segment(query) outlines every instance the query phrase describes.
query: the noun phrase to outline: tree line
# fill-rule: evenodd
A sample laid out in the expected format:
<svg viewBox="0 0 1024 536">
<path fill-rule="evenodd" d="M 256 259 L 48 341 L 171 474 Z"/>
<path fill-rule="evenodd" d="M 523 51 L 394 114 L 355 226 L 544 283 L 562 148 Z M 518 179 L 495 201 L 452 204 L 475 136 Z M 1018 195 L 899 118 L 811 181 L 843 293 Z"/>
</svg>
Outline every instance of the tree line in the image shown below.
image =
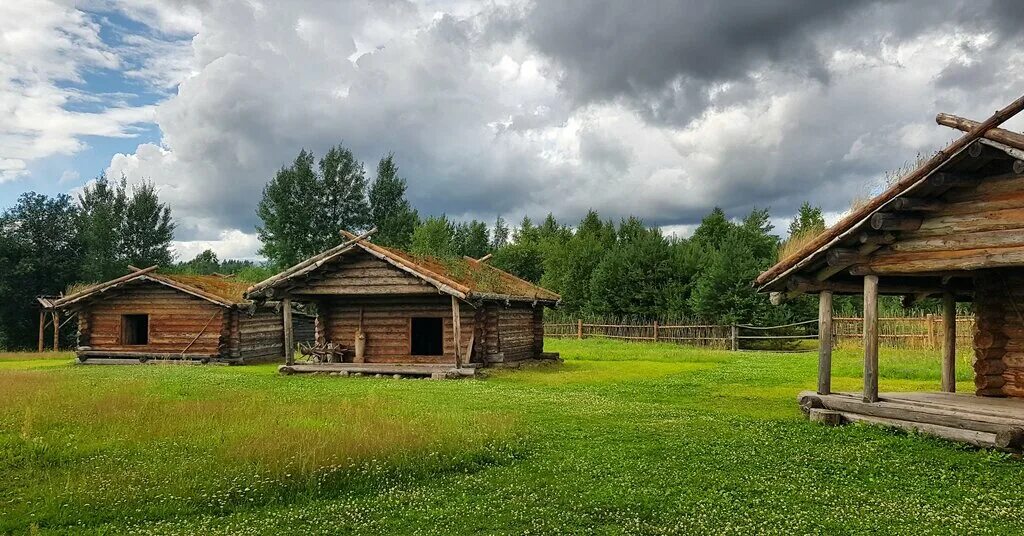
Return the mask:
<svg viewBox="0 0 1024 536">
<path fill-rule="evenodd" d="M 172 262 L 171 243 L 174 227 L 169 208 L 160 201 L 155 186 L 147 181 L 129 188 L 124 178 L 113 182 L 102 175 L 85 187 L 75 199 L 68 195 L 47 196 L 32 192 L 21 195 L 13 206 L 0 213 L 0 306 L 0 348 L 19 348 L 31 346 L 37 332 L 37 296 L 62 294 L 74 283 L 102 281 L 124 275 L 128 264 L 139 266 L 167 265 Z"/>
<path fill-rule="evenodd" d="M 492 253 L 492 265 L 562 294 L 564 311 L 613 317 L 688 317 L 723 323 L 779 323 L 813 314 L 814 304 L 802 299 L 777 308 L 751 286 L 752 279 L 776 261 L 782 240 L 775 234 L 767 209 L 756 209 L 736 220 L 717 207 L 706 216 L 690 238 L 671 236 L 633 216 L 615 222 L 592 210 L 577 223 L 560 222 L 550 213 L 537 224 L 526 215 L 513 228 L 501 216 L 491 225 L 478 220 L 454 221 L 443 214 L 422 218 L 405 197 L 407 181 L 399 175 L 393 154 L 379 160 L 375 181 L 368 181 L 363 167 L 347 149 L 337 145 L 318 160 L 303 149 L 290 165 L 282 167 L 266 186 L 257 211 L 262 223 L 258 230 L 263 245 L 261 252 L 275 267 L 285 267 L 341 242 L 338 228 L 356 232 L 377 227 L 373 242 L 432 257 L 480 257 Z M 800 237 L 825 229 L 821 210 L 805 203 L 789 229 L 789 236 Z"/>
<path fill-rule="evenodd" d="M 0 348 L 31 347 L 37 332 L 36 296 L 65 293 L 73 283 L 96 283 L 126 274 L 128 266 L 161 265 L 162 270 L 198 274 L 235 274 L 240 280 L 257 281 L 341 242 L 340 229 L 358 232 L 377 227 L 373 242 L 426 256 L 479 258 L 491 253 L 493 265 L 561 294 L 565 313 L 638 318 L 684 317 L 719 323 L 772 324 L 815 317 L 816 304 L 809 297 L 775 307 L 751 286 L 752 279 L 775 262 L 785 242 L 775 233 L 767 209 L 755 209 L 745 215 L 728 215 L 720 208 L 711 209 L 688 239 L 669 235 L 633 216 L 614 221 L 590 210 L 579 222 L 558 221 L 551 213 L 537 223 L 526 215 L 513 226 L 500 216 L 490 225 L 479 220 L 455 221 L 443 214 L 422 217 L 406 198 L 407 183 L 391 153 L 378 160 L 373 181 L 351 151 L 338 144 L 319 158 L 303 149 L 292 162 L 278 170 L 266 185 L 256 209 L 260 222 L 257 228 L 264 262 L 224 259 L 208 249 L 190 260 L 175 259 L 170 249 L 175 227 L 169 207 L 160 200 L 156 188 L 148 181 L 129 188 L 124 178 L 112 181 L 101 175 L 74 198 L 68 195 L 46 196 L 29 191 L 0 215 L 0 320 Z M 789 241 L 820 232 L 824 226 L 821 210 L 805 202 L 788 230 Z M 859 308 L 853 300 L 837 300 L 837 306 L 849 310 Z"/>
</svg>

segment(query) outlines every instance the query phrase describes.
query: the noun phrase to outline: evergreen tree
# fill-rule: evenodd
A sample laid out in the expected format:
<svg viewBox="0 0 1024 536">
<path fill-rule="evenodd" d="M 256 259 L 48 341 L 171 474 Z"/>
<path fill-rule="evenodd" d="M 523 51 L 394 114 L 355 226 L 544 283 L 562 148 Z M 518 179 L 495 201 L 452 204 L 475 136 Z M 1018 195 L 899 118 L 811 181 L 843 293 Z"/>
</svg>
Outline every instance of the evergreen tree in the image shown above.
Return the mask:
<svg viewBox="0 0 1024 536">
<path fill-rule="evenodd" d="M 494 228 L 492 235 L 491 250 L 497 250 L 506 245 L 508 241 L 510 233 L 508 226 L 500 214 L 495 221 Z"/>
<path fill-rule="evenodd" d="M 454 248 L 457 255 L 462 255 L 474 258 L 480 258 L 490 252 L 490 237 L 486 224 L 475 219 L 469 222 L 461 222 L 455 226 L 454 244 Z"/>
<path fill-rule="evenodd" d="M 647 229 L 638 218 L 631 217 L 620 224 L 617 242 L 607 253 L 593 271 L 590 283 L 591 297 L 589 307 L 594 313 L 619 317 L 627 316 L 656 317 L 664 313 L 668 295 L 666 291 L 672 282 L 671 252 L 668 243 L 657 229 Z"/>
<path fill-rule="evenodd" d="M 592 210 L 581 221 L 575 233 L 564 241 L 564 246 L 547 248 L 545 252 L 543 281 L 546 286 L 561 294 L 564 308 L 569 311 L 581 311 L 589 308 L 589 301 L 592 295 L 590 288 L 592 274 L 598 265 L 615 243 L 615 230 L 611 222 L 602 222 L 598 214 Z"/>
<path fill-rule="evenodd" d="M 122 254 L 125 214 L 128 202 L 124 177 L 120 182 L 111 182 L 102 173 L 93 183 L 87 184 L 78 198 L 79 209 L 76 214 L 77 230 L 81 240 L 84 254 L 81 264 L 80 276 L 83 281 L 96 282 L 108 280 L 125 274 L 125 259 Z"/>
<path fill-rule="evenodd" d="M 542 279 L 544 260 L 539 231 L 533 224 L 528 215 L 524 217 L 514 234 L 512 242 L 496 250 L 492 263 L 497 267 L 533 283 L 537 283 Z"/>
<path fill-rule="evenodd" d="M 442 258 L 453 257 L 457 254 L 454 241 L 455 235 L 455 226 L 442 214 L 440 217 L 429 217 L 416 228 L 412 236 L 410 252 L 414 254 Z"/>
<path fill-rule="evenodd" d="M 730 231 L 733 225 L 726 217 L 724 212 L 721 208 L 715 207 L 710 214 L 703 219 L 691 238 L 691 242 L 702 248 L 710 250 L 719 248 L 722 242 Z"/>
<path fill-rule="evenodd" d="M 150 182 L 143 182 L 129 189 L 125 177 L 113 183 L 102 175 L 79 194 L 79 209 L 76 216 L 77 228 L 83 246 L 84 256 L 80 272 L 83 280 L 97 282 L 111 279 L 124 274 L 129 264 L 141 267 L 153 265 L 169 266 L 172 262 L 171 243 L 175 226 L 168 206 L 160 201 L 155 186 Z"/>
<path fill-rule="evenodd" d="M 789 236 L 794 237 L 820 234 L 825 228 L 825 223 L 822 212 L 820 208 L 811 206 L 810 203 L 805 201 L 801 206 L 797 214 L 789 227 Z"/>
<path fill-rule="evenodd" d="M 175 226 L 171 218 L 170 208 L 159 200 L 155 187 L 151 182 L 146 181 L 132 188 L 131 194 L 127 196 L 121 242 L 122 246 L 121 253 L 127 264 L 142 267 L 154 265 L 167 266 L 172 263 L 171 243 Z"/>
<path fill-rule="evenodd" d="M 313 239 L 316 252 L 322 251 L 342 242 L 339 230 L 346 230 L 357 233 L 366 229 L 371 220 L 370 210 L 366 192 L 367 183 L 363 165 L 356 160 L 352 152 L 340 145 L 329 149 L 319 163 L 319 175 L 316 179 L 317 189 L 320 193 L 313 222 Z"/>
<path fill-rule="evenodd" d="M 394 153 L 390 153 L 378 162 L 377 175 L 369 190 L 369 201 L 372 226 L 376 227 L 377 231 L 372 240 L 382 245 L 404 249 L 410 248 L 412 235 L 419 221 L 419 217 L 405 197 L 407 186 L 405 179 L 398 176 L 398 167 L 394 162 Z"/>
<path fill-rule="evenodd" d="M 720 248 L 711 252 L 707 259 L 707 264 L 695 287 L 691 298 L 693 311 L 702 319 L 722 323 L 745 323 L 753 321 L 763 297 L 757 295 L 750 282 L 760 273 L 759 265 L 750 245 L 744 238 L 744 234 L 735 229 L 722 240 Z"/>
<path fill-rule="evenodd" d="M 221 270 L 220 263 L 216 253 L 209 249 L 200 253 L 190 261 L 182 264 L 178 269 L 184 272 L 195 274 L 212 274 Z"/>
</svg>

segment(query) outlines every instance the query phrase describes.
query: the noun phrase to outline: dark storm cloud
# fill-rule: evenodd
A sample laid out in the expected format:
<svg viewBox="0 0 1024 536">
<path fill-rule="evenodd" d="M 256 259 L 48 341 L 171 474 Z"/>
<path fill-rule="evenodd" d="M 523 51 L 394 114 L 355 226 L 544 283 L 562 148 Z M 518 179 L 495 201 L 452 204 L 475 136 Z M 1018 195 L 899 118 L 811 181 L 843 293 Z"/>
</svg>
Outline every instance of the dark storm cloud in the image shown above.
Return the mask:
<svg viewBox="0 0 1024 536">
<path fill-rule="evenodd" d="M 251 233 L 256 221 L 254 209 L 264 183 L 303 146 L 319 155 L 338 142 L 352 149 L 372 174 L 378 157 L 393 151 L 409 185 L 408 196 L 421 213 L 491 221 L 498 213 L 515 222 L 525 213 L 537 219 L 550 211 L 562 221 L 575 222 L 591 207 L 612 220 L 632 214 L 656 225 L 694 224 L 717 205 L 738 216 L 756 206 L 770 208 L 774 217 L 787 217 L 805 200 L 835 213 L 847 209 L 852 197 L 867 195 L 885 172 L 943 144 L 954 136 L 931 121 L 938 110 L 980 118 L 1019 94 L 1023 77 L 1007 67 L 1023 61 L 1020 25 L 1023 10 L 1011 2 L 845 2 L 778 0 L 754 2 L 580 1 L 540 2 L 485 7 L 471 15 L 434 12 L 414 16 L 405 8 L 382 15 L 371 4 L 337 3 L 338 13 L 324 12 L 322 4 L 264 5 L 266 11 L 224 7 L 207 16 L 195 45 L 201 68 L 159 112 L 164 146 L 140 150 L 122 163 L 133 177 L 153 177 L 166 191 L 182 221 L 180 238 L 207 239 L 229 228 Z"/>
<path fill-rule="evenodd" d="M 754 95 L 749 88 L 751 75 L 760 70 L 788 71 L 806 78 L 809 83 L 827 83 L 830 76 L 825 59 L 837 46 L 871 48 L 899 42 L 936 27 L 993 33 L 997 40 L 1014 40 L 1024 33 L 1024 4 L 1016 0 L 972 1 L 909 1 L 894 3 L 859 0 L 836 2 L 812 0 L 770 0 L 754 2 L 656 0 L 644 2 L 573 0 L 557 2 L 538 2 L 524 20 L 521 30 L 537 48 L 561 66 L 561 87 L 578 104 L 622 98 L 651 121 L 682 126 L 710 106 L 724 107 Z M 980 87 L 990 81 L 984 67 L 951 64 L 938 83 Z"/>
<path fill-rule="evenodd" d="M 690 117 L 710 101 L 709 86 L 715 83 L 746 80 L 753 70 L 765 67 L 792 70 L 818 81 L 827 81 L 828 73 L 812 38 L 844 20 L 849 13 L 865 6 L 866 1 L 773 0 L 754 2 L 658 1 L 639 2 L 570 0 L 565 2 L 539 2 L 527 18 L 525 30 L 540 51 L 555 59 L 564 69 L 563 88 L 578 100 L 586 102 L 623 96 L 647 102 L 651 116 L 678 120 Z"/>
</svg>

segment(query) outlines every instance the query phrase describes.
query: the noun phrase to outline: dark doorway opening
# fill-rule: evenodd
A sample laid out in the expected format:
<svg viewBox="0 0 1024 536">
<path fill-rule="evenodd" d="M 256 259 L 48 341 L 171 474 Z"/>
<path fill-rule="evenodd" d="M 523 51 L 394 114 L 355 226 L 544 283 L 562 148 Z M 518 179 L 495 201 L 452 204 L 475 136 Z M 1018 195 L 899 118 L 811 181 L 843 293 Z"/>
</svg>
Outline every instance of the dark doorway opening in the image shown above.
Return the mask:
<svg viewBox="0 0 1024 536">
<path fill-rule="evenodd" d="M 131 314 L 129 315 L 122 315 L 122 340 L 124 345 L 144 345 L 148 344 L 149 332 L 148 314 Z"/>
<path fill-rule="evenodd" d="M 436 317 L 415 317 L 411 319 L 411 355 L 443 355 L 443 325 L 442 318 Z"/>
</svg>

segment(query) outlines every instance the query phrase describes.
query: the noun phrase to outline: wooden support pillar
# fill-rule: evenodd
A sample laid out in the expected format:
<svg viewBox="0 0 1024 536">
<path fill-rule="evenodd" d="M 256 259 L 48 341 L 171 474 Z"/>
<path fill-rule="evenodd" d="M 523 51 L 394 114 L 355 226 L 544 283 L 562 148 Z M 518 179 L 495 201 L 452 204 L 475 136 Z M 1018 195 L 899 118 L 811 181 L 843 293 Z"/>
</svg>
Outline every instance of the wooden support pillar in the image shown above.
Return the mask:
<svg viewBox="0 0 1024 536">
<path fill-rule="evenodd" d="M 38 352 L 42 353 L 44 349 L 45 328 L 46 318 L 46 311 L 41 309 L 39 315 L 39 322 L 38 345 Z"/>
<path fill-rule="evenodd" d="M 59 330 L 60 326 L 59 319 L 59 313 L 57 310 L 53 310 L 51 314 L 52 315 L 53 331 L 53 351 L 55 352 L 59 351 Z"/>
<path fill-rule="evenodd" d="M 947 290 L 943 295 L 943 324 L 944 332 L 941 377 L 941 387 L 943 392 L 954 393 L 956 389 L 955 363 L 956 345 L 956 302 L 954 294 Z"/>
<path fill-rule="evenodd" d="M 653 323 L 653 338 L 654 342 L 658 342 L 659 338 L 659 324 L 657 320 L 656 319 Z"/>
<path fill-rule="evenodd" d="M 818 393 L 825 395 L 830 394 L 831 382 L 832 338 L 833 295 L 832 291 L 824 290 L 819 293 L 819 317 L 818 321 L 819 335 Z"/>
<path fill-rule="evenodd" d="M 462 368 L 462 351 L 460 347 L 461 345 L 461 322 L 460 305 L 458 299 L 454 296 L 452 296 L 453 334 L 453 345 L 455 357 L 456 368 Z"/>
<path fill-rule="evenodd" d="M 583 337 L 583 324 L 582 319 L 578 319 L 577 326 L 577 339 L 582 339 Z"/>
<path fill-rule="evenodd" d="M 739 348 L 739 343 L 738 326 L 734 324 L 731 327 L 731 337 L 730 335 L 731 349 L 733 351 L 737 351 Z"/>
<path fill-rule="evenodd" d="M 294 339 L 291 302 L 290 297 L 284 297 L 281 302 L 283 323 L 283 339 L 285 364 L 290 366 L 294 364 Z"/>
<path fill-rule="evenodd" d="M 863 314 L 864 375 L 864 382 L 863 397 L 865 402 L 878 402 L 878 381 L 879 377 L 878 364 L 878 277 L 874 275 L 868 275 L 864 277 Z"/>
</svg>

